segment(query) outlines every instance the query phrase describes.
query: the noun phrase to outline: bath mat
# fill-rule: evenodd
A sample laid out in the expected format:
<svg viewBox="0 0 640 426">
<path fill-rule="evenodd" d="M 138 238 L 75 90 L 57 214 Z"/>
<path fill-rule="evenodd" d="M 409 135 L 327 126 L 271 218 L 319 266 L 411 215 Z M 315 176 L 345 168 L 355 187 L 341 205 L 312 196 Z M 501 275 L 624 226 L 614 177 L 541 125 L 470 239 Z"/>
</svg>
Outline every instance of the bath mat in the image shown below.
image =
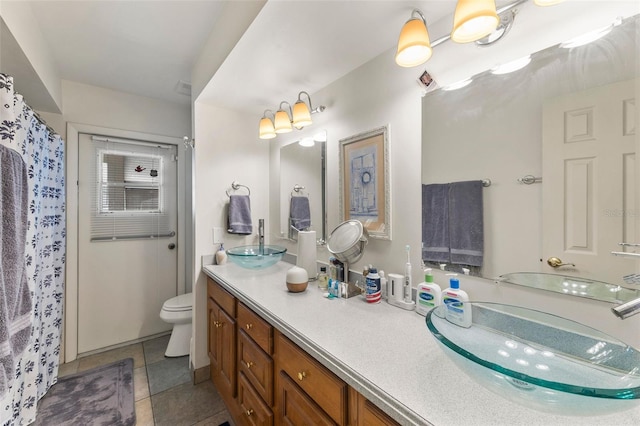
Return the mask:
<svg viewBox="0 0 640 426">
<path fill-rule="evenodd" d="M 128 358 L 114 363 L 60 378 L 41 400 L 38 405 L 35 425 L 39 426 L 52 425 L 60 426 L 65 425 L 117 425 L 127 426 L 136 424 L 133 382 L 133 358 Z"/>
</svg>

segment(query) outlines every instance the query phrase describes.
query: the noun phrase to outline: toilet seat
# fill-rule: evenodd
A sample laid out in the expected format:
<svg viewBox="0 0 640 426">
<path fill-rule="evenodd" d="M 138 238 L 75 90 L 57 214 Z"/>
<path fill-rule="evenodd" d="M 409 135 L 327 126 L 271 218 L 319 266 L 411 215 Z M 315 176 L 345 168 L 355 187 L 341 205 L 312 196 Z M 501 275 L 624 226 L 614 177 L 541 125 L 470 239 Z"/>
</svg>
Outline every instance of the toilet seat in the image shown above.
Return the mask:
<svg viewBox="0 0 640 426">
<path fill-rule="evenodd" d="M 172 298 L 164 302 L 162 309 L 167 312 L 183 312 L 192 310 L 192 293 L 187 293 Z"/>
</svg>

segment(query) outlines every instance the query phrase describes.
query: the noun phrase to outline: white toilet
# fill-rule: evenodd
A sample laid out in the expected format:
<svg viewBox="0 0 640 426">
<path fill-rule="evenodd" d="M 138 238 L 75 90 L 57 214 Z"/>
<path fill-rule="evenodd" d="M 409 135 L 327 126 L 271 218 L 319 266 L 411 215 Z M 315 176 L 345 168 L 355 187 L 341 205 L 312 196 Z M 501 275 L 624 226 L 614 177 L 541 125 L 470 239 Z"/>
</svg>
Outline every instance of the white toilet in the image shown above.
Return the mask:
<svg viewBox="0 0 640 426">
<path fill-rule="evenodd" d="M 165 354 L 168 357 L 177 357 L 189 355 L 190 349 L 190 341 L 192 333 L 192 293 L 187 293 L 172 298 L 164 302 L 160 314 L 160 318 L 165 322 L 174 324 L 172 332 Z"/>
</svg>

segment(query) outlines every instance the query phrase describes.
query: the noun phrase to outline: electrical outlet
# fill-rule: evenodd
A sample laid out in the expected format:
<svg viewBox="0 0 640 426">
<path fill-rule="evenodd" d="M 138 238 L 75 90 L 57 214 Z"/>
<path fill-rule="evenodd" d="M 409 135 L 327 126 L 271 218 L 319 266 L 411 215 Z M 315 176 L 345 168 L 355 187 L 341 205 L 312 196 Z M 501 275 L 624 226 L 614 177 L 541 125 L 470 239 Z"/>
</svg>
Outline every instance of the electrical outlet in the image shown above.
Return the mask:
<svg viewBox="0 0 640 426">
<path fill-rule="evenodd" d="M 213 244 L 223 244 L 223 242 L 224 228 L 220 227 L 214 227 L 212 231 L 213 240 Z"/>
</svg>

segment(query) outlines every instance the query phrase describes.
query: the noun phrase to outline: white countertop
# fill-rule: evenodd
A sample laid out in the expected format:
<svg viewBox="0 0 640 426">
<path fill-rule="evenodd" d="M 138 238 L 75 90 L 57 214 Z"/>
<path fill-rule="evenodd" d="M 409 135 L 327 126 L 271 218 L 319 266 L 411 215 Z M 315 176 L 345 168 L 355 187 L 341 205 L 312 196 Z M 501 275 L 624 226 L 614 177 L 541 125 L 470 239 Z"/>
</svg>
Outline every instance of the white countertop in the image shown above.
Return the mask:
<svg viewBox="0 0 640 426">
<path fill-rule="evenodd" d="M 367 304 L 362 296 L 349 299 L 326 299 L 312 282 L 304 293 L 288 293 L 285 283 L 285 274 L 292 264 L 280 262 L 272 267 L 258 271 L 244 269 L 234 264 L 204 266 L 204 272 L 216 280 L 231 293 L 325 366 L 399 422 L 406 425 L 546 425 L 640 425 L 640 408 L 606 416 L 574 417 L 551 415 L 515 404 L 491 392 L 475 382 L 448 359 L 426 327 L 425 318 L 412 311 L 406 311 L 383 302 L 378 304 Z"/>
</svg>

